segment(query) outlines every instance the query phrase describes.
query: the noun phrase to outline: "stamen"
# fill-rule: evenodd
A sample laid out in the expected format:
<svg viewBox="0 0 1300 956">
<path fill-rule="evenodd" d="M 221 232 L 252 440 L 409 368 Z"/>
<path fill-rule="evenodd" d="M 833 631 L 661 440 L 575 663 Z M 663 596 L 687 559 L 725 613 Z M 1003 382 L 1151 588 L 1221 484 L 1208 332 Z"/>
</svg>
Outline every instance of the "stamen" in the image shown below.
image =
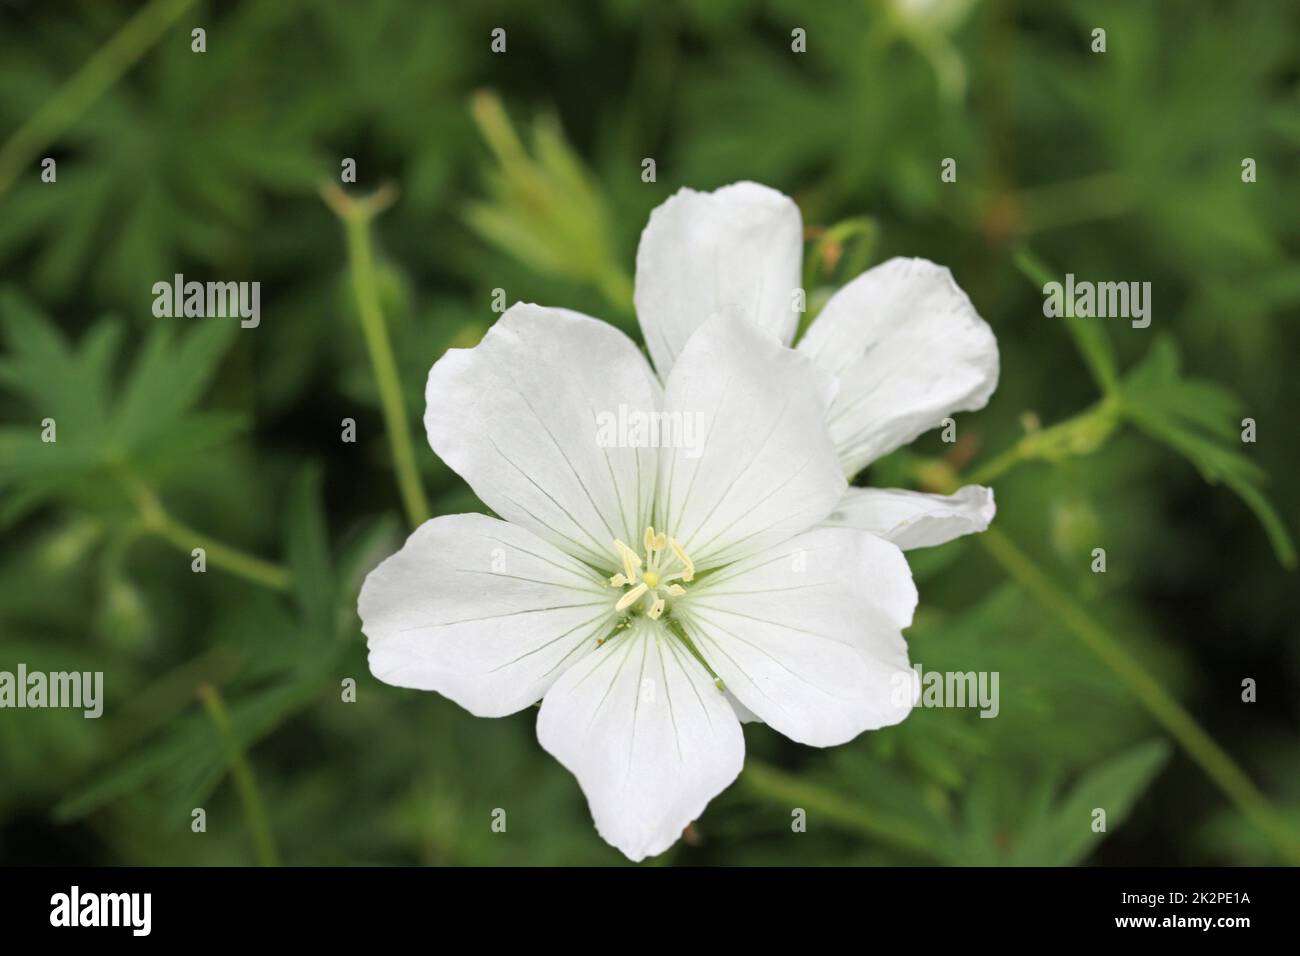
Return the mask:
<svg viewBox="0 0 1300 956">
<path fill-rule="evenodd" d="M 636 570 L 642 563 L 641 558 L 621 541 L 616 539 L 614 544 L 622 559 L 625 576 L 628 582 L 635 581 L 637 577 Z"/>
<path fill-rule="evenodd" d="M 684 565 L 685 569 L 680 578 L 688 583 L 693 580 L 695 569 L 693 562 L 686 554 L 676 539 L 669 539 L 668 542 L 674 554 L 680 562 Z"/>
<path fill-rule="evenodd" d="M 649 590 L 648 586 L 643 582 L 638 584 L 629 591 L 622 595 L 616 605 L 616 610 L 621 611 L 625 610 L 634 603 Z"/>
<path fill-rule="evenodd" d="M 648 525 L 641 540 L 645 548 L 644 560 L 622 541 L 616 539 L 613 544 L 624 570 L 609 577 L 608 582 L 612 588 L 630 588 L 620 595 L 615 607 L 618 612 L 629 610 L 645 597 L 644 612 L 649 619 L 658 620 L 666 611 L 668 598 L 682 597 L 687 590 L 675 581 L 691 582 L 695 574 L 695 565 L 676 540 Z M 670 548 L 673 556 L 664 563 L 661 552 Z M 625 626 L 631 619 L 624 619 Z"/>
<path fill-rule="evenodd" d="M 653 526 L 647 526 L 643 536 L 643 544 L 648 563 L 655 563 L 656 552 L 664 550 L 667 543 L 667 536 L 662 532 L 656 533 Z"/>
</svg>

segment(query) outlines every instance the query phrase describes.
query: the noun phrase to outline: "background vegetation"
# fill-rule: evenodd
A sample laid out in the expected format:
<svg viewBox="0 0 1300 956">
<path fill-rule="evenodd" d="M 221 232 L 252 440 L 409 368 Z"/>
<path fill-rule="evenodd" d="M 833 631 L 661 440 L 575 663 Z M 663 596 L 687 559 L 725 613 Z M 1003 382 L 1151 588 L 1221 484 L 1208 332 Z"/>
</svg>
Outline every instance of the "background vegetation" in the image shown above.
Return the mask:
<svg viewBox="0 0 1300 956">
<path fill-rule="evenodd" d="M 996 531 L 911 556 L 922 594 L 911 654 L 928 669 L 1000 671 L 1001 716 L 935 709 L 831 751 L 808 750 L 749 725 L 747 772 L 659 863 L 1264 863 L 1300 861 L 1300 761 L 1296 582 L 1290 538 L 1300 486 L 1296 435 L 1300 6 L 1244 2 L 1015 2 L 1000 0 L 570 2 L 8 2 L 0 4 L 0 522 L 0 668 L 104 670 L 108 706 L 98 722 L 67 711 L 0 711 L 0 862 L 571 864 L 622 861 L 595 833 L 577 783 L 535 744 L 532 712 L 484 722 L 435 695 L 388 688 L 369 677 L 354 605 L 361 576 L 401 542 L 420 493 L 399 490 L 393 455 L 408 443 L 432 514 L 483 507 L 427 447 L 419 428 L 426 371 L 447 346 L 473 344 L 492 322 L 491 293 L 585 310 L 636 332 L 629 291 L 636 242 L 649 210 L 676 190 L 755 178 L 797 197 L 806 219 L 813 306 L 865 265 L 899 253 L 947 263 L 1000 339 L 1002 382 L 987 410 L 961 417 L 956 448 L 932 436 L 872 467 L 867 483 L 937 488 L 974 477 L 997 487 Z M 1062 275 L 1153 283 L 1152 327 L 1044 318 L 1041 283 Z M 172 276 L 261 281 L 263 324 L 153 318 L 151 285 Z M 345 156 L 357 159 L 360 184 L 321 196 Z M 370 361 L 381 329 L 392 339 L 397 379 Z M 790 834 L 791 807 L 809 810 L 808 833 Z M 190 548 L 208 547 L 208 573 L 190 572 Z M 42 157 L 58 159 L 57 184 L 39 182 Z M 1257 419 L 1258 443 L 1239 442 L 1242 417 Z M 1094 806 L 1109 808 L 1108 833 L 1090 831 Z M 192 807 L 207 808 L 208 833 L 190 832 Z M 958 159 L 958 182 L 940 183 L 942 158 Z M 507 28 L 507 54 L 489 51 L 492 28 Z M 359 199 L 387 183 L 385 213 Z M 1107 549 L 1107 573 L 1089 572 L 1092 548 Z M 58 444 L 39 441 L 44 417 L 57 419 Z M 358 421 L 358 443 L 340 442 L 342 418 Z M 807 54 L 791 53 L 792 28 L 807 30 Z M 192 28 L 207 29 L 207 53 L 191 53 Z M 1257 160 L 1258 183 L 1242 184 L 1242 158 Z M 508 833 L 490 832 L 495 807 L 508 810 Z M 1092 28 L 1107 29 L 1107 52 L 1090 52 Z M 641 182 L 642 158 L 657 159 L 657 183 Z M 1240 701 L 1245 677 L 1258 681 L 1258 703 Z M 339 700 L 345 677 L 357 679 L 356 703 Z"/>
</svg>

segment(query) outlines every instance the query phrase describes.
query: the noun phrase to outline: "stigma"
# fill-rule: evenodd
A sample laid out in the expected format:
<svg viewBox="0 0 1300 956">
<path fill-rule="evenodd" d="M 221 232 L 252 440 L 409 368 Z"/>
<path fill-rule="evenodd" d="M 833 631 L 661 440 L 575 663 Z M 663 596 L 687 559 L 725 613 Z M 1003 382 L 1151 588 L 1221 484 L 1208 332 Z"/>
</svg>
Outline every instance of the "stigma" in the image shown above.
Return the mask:
<svg viewBox="0 0 1300 956">
<path fill-rule="evenodd" d="M 609 586 L 624 590 L 615 606 L 617 611 L 642 610 L 649 619 L 656 620 L 662 616 L 669 600 L 685 593 L 683 584 L 692 582 L 695 575 L 695 565 L 676 540 L 650 526 L 646 530 L 642 540 L 644 558 L 621 540 L 614 540 L 613 545 L 623 570 L 609 578 Z"/>
</svg>

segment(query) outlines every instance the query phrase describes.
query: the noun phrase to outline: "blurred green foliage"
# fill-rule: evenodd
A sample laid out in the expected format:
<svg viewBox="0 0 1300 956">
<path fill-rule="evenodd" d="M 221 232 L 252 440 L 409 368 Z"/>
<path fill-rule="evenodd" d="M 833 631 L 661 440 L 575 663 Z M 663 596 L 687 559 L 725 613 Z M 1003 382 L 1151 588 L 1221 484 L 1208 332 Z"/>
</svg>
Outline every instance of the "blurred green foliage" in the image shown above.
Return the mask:
<svg viewBox="0 0 1300 956">
<path fill-rule="evenodd" d="M 410 415 L 419 423 L 426 370 L 447 347 L 472 345 L 492 322 L 491 293 L 588 311 L 634 332 L 629 272 L 647 213 L 682 184 L 702 189 L 753 178 L 796 196 L 805 215 L 810 306 L 869 264 L 900 253 L 946 263 L 999 336 L 1003 377 L 988 409 L 962 418 L 955 450 L 932 435 L 872 467 L 868 484 L 912 485 L 997 465 L 998 527 L 1083 606 L 1231 755 L 1293 826 L 1300 826 L 1300 660 L 1292 543 L 1300 481 L 1295 441 L 1300 115 L 1300 9 L 1293 4 L 972 0 L 491 2 L 156 2 L 157 39 L 112 71 L 87 65 L 140 5 L 86 1 L 0 6 L 0 143 L 36 143 L 0 196 L 0 531 L 0 668 L 104 670 L 107 711 L 97 722 L 68 711 L 0 711 L 0 862 L 226 864 L 257 860 L 230 754 L 245 755 L 286 863 L 562 864 L 620 862 L 595 833 L 576 782 L 534 743 L 532 713 L 481 722 L 438 696 L 390 688 L 370 678 L 354 608 L 359 580 L 405 533 L 374 380 L 352 298 L 342 229 L 316 193 L 355 157 L 362 191 L 395 182 L 401 198 L 376 224 L 379 293 Z M 920 709 L 901 725 L 826 752 L 797 747 L 756 724 L 745 729 L 753 766 L 660 862 L 861 864 L 1277 863 L 1278 843 L 1241 814 L 1124 683 L 974 539 L 910 554 L 923 600 L 909 645 L 926 670 L 999 671 L 1002 713 Z M 1041 275 L 1152 282 L 1153 327 L 1070 324 L 1041 315 Z M 151 286 L 173 275 L 262 282 L 262 325 L 153 318 Z M 415 434 L 417 460 L 435 514 L 483 507 Z M 195 692 L 217 688 L 230 726 L 214 724 Z M 91 73 L 84 105 L 58 95 L 81 70 Z M 212 542 L 209 572 L 191 573 L 190 542 Z M 808 833 L 791 835 L 794 806 L 809 810 Z M 43 156 L 58 160 L 57 184 L 39 181 Z M 1090 831 L 1094 806 L 1108 807 L 1108 833 Z M 507 28 L 508 53 L 490 52 L 489 32 Z M 1107 574 L 1089 572 L 1091 550 L 1106 547 Z M 343 417 L 358 421 L 357 444 L 338 440 Z M 1238 441 L 1245 416 L 1258 421 L 1257 443 Z M 207 834 L 189 831 L 196 806 L 208 809 Z M 192 28 L 207 30 L 207 53 L 190 52 Z M 1259 682 L 1258 703 L 1240 702 L 1245 677 Z M 792 28 L 807 30 L 807 53 L 791 53 Z M 956 183 L 939 180 L 943 157 L 958 162 Z M 40 442 L 44 418 L 57 420 L 57 444 Z M 496 807 L 509 811 L 507 834 L 489 828 Z M 1258 183 L 1240 181 L 1243 158 L 1257 161 Z M 1093 28 L 1107 30 L 1106 53 L 1090 52 Z M 641 182 L 643 158 L 656 159 L 657 182 Z M 343 679 L 357 681 L 356 703 L 341 701 Z M 1085 426 L 1051 427 L 1091 407 Z"/>
</svg>

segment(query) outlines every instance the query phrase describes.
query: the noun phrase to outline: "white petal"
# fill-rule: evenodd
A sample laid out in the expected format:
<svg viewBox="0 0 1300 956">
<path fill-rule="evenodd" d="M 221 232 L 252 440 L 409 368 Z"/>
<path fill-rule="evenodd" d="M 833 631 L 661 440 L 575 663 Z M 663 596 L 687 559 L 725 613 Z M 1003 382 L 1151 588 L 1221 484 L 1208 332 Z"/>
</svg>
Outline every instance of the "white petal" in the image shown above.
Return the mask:
<svg viewBox="0 0 1300 956">
<path fill-rule="evenodd" d="M 753 182 L 738 182 L 707 194 L 683 188 L 653 211 L 638 247 L 635 283 L 635 304 L 644 337 L 660 376 L 664 381 L 692 333 L 712 314 L 733 306 L 788 345 L 801 315 L 795 308 L 794 291 L 801 287 L 802 221 L 797 205 L 781 193 Z"/>
<path fill-rule="evenodd" d="M 665 412 L 685 422 L 697 422 L 705 437 L 693 446 L 665 449 L 661 455 L 656 514 L 663 531 L 675 537 L 700 569 L 716 566 L 771 546 L 819 523 L 839 502 L 846 485 L 825 426 L 825 415 L 835 383 L 804 357 L 741 317 L 719 314 L 706 322 L 684 349 L 665 388 Z"/>
<path fill-rule="evenodd" d="M 594 571 L 521 528 L 484 515 L 466 514 L 434 518 L 417 528 L 402 549 L 367 575 L 357 606 L 368 641 L 370 670 L 377 678 L 395 686 L 437 691 L 479 717 L 502 717 L 537 702 L 565 669 L 583 658 L 614 627 L 614 592 Z"/>
<path fill-rule="evenodd" d="M 695 584 L 674 604 L 673 613 L 730 692 L 766 723 L 797 742 L 828 747 L 848 741 L 862 732 L 897 723 L 911 710 L 913 679 L 901 630 L 910 624 L 917 596 L 905 558 L 897 547 L 868 533 L 842 528 L 820 528 L 721 570 Z"/>
<path fill-rule="evenodd" d="M 946 268 L 922 259 L 895 258 L 867 271 L 832 296 L 798 346 L 822 368 L 839 376 L 842 386 L 830 413 L 830 428 L 848 475 L 852 476 L 873 461 L 939 424 L 952 413 L 982 408 L 997 385 L 999 360 L 995 336 Z"/>
<path fill-rule="evenodd" d="M 541 744 L 579 779 L 600 835 L 634 861 L 663 852 L 679 838 L 683 829 L 702 813 L 708 802 L 735 779 L 743 764 L 743 737 L 737 717 L 714 681 L 683 644 L 659 624 L 642 620 L 566 672 L 545 697 L 536 725 Z"/>
<path fill-rule="evenodd" d="M 849 488 L 840 504 L 824 523 L 830 526 L 849 527 L 871 532 L 907 550 L 944 544 L 961 536 L 986 531 L 996 512 L 992 488 L 970 485 L 949 496 L 895 489 Z"/>
<path fill-rule="evenodd" d="M 728 701 L 739 720 L 743 723 L 762 723 L 761 719 L 746 707 L 734 695 L 727 691 L 726 696 Z"/>
<path fill-rule="evenodd" d="M 604 566 L 612 561 L 612 540 L 637 541 L 648 521 L 657 453 L 651 448 L 601 447 L 602 422 L 617 418 L 620 405 L 646 415 L 659 409 L 662 394 L 647 362 L 629 338 L 609 324 L 573 312 L 520 303 L 510 308 L 473 350 L 450 350 L 433 366 L 427 383 L 425 424 L 433 450 L 499 515 L 528 529 L 566 552 Z"/>
</svg>

